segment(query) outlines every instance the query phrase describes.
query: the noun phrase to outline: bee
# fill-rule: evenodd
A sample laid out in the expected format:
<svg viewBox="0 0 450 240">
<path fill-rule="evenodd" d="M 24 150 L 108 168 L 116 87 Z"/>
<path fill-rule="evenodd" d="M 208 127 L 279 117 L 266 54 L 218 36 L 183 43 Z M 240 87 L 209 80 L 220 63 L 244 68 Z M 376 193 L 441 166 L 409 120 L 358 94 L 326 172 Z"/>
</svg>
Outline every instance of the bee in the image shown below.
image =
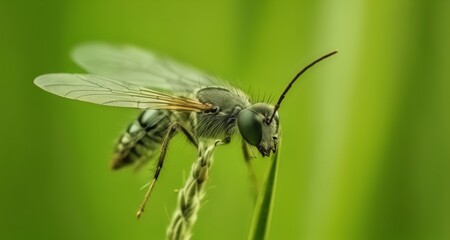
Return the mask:
<svg viewBox="0 0 450 240">
<path fill-rule="evenodd" d="M 199 143 L 219 140 L 223 143 L 229 143 L 233 135 L 240 134 L 243 140 L 242 144 L 245 161 L 249 161 L 251 155 L 249 151 L 249 147 L 256 147 L 263 157 L 269 157 L 271 153 L 275 153 L 280 139 L 280 123 L 278 111 L 285 96 L 295 82 L 304 72 L 317 63 L 337 53 L 337 51 L 331 52 L 310 63 L 294 76 L 280 96 L 275 105 L 261 102 L 252 102 L 247 94 L 238 88 L 195 69 L 181 64 L 166 57 L 131 46 L 119 46 L 102 43 L 86 43 L 75 48 L 72 55 L 74 61 L 89 73 L 83 74 L 58 73 L 41 75 L 33 81 L 36 85 L 46 91 L 67 98 L 109 106 L 136 108 L 142 110 L 138 118 L 131 123 L 116 144 L 111 169 L 117 169 L 134 164 L 138 167 L 143 165 L 154 157 L 159 151 L 159 156 L 153 177 L 148 186 L 146 196 L 138 212 L 138 217 L 143 213 L 146 203 L 162 169 L 169 142 L 176 133 L 182 132 L 194 146 L 198 147 Z"/>
</svg>

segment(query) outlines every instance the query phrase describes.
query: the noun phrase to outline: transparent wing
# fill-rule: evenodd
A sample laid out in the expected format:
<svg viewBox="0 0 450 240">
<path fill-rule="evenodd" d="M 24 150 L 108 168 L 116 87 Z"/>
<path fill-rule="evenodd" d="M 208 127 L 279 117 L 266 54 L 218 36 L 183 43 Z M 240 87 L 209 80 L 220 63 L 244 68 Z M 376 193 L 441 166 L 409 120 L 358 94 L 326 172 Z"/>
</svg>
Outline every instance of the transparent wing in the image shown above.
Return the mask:
<svg viewBox="0 0 450 240">
<path fill-rule="evenodd" d="M 49 74 L 40 76 L 35 79 L 34 83 L 41 88 L 54 94 L 67 98 L 94 103 L 104 105 L 144 109 L 166 109 L 186 111 L 201 111 L 211 109 L 210 105 L 202 103 L 194 99 L 184 97 L 174 96 L 169 94 L 163 93 L 129 83 L 114 80 L 101 76 L 90 74 L 63 74 Z"/>
<path fill-rule="evenodd" d="M 72 55 L 75 62 L 88 72 L 107 77 L 114 80 L 126 82 L 152 89 L 157 89 L 165 91 L 173 91 L 192 90 L 201 87 L 213 85 L 218 85 L 218 81 L 202 72 L 178 63 L 167 58 L 132 46 L 119 46 L 102 43 L 85 43 L 75 48 Z"/>
</svg>

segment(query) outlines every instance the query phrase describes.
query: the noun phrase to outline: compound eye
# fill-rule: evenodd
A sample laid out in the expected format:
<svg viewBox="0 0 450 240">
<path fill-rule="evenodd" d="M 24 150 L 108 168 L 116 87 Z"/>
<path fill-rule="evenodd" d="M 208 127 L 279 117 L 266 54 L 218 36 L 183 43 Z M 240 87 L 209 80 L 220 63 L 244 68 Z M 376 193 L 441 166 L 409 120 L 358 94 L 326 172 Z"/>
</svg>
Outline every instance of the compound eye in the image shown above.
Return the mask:
<svg viewBox="0 0 450 240">
<path fill-rule="evenodd" d="M 256 146 L 260 144 L 262 137 L 262 128 L 261 121 L 257 118 L 257 114 L 256 113 L 252 111 L 247 109 L 244 109 L 239 112 L 237 119 L 237 122 L 239 130 L 244 139 L 250 144 L 254 146 Z"/>
</svg>

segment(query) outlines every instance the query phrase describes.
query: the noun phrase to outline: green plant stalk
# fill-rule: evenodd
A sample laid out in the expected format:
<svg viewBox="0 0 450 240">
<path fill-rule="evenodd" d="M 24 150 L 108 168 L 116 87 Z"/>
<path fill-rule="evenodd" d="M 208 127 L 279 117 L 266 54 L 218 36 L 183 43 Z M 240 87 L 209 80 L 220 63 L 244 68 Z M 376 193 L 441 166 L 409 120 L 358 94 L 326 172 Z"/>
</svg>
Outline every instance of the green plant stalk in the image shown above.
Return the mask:
<svg viewBox="0 0 450 240">
<path fill-rule="evenodd" d="M 198 150 L 198 159 L 193 165 L 189 176 L 182 189 L 179 190 L 177 208 L 174 213 L 171 222 L 168 227 L 167 232 L 167 240 L 183 240 L 190 239 L 192 232 L 192 228 L 197 218 L 197 214 L 200 208 L 202 199 L 204 195 L 204 188 L 206 181 L 208 178 L 208 172 L 213 160 L 212 154 L 214 149 L 218 142 L 214 144 L 209 144 L 199 143 Z"/>
<path fill-rule="evenodd" d="M 272 209 L 274 198 L 276 182 L 278 163 L 278 158 L 281 147 L 281 141 L 278 146 L 278 151 L 273 155 L 271 163 L 267 173 L 266 174 L 265 182 L 262 191 L 258 197 L 253 216 L 252 223 L 249 234 L 248 239 L 251 240 L 258 240 L 267 239 L 268 234 L 269 232 Z"/>
</svg>

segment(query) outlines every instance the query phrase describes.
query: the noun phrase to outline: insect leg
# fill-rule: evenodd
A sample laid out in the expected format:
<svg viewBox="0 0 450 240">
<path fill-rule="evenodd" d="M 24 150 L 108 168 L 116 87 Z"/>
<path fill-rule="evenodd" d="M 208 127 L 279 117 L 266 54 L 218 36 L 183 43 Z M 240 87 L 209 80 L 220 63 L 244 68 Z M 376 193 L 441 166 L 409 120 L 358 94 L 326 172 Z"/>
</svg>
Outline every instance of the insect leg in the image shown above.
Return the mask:
<svg viewBox="0 0 450 240">
<path fill-rule="evenodd" d="M 259 191 L 258 187 L 258 183 L 255 171 L 252 165 L 251 160 L 256 157 L 251 153 L 249 148 L 247 144 L 244 142 L 243 141 L 242 146 L 244 157 L 245 162 L 247 167 L 250 180 L 252 182 L 253 188 L 253 192 L 255 196 L 255 200 Z"/>
<path fill-rule="evenodd" d="M 177 130 L 181 130 L 193 144 L 197 147 L 198 147 L 198 141 L 195 136 L 186 129 L 183 126 L 176 122 L 173 122 L 168 128 L 165 136 L 162 143 L 161 147 L 161 151 L 157 165 L 157 167 L 153 178 L 148 185 L 148 188 L 143 201 L 140 206 L 137 213 L 137 217 L 140 218 L 140 217 L 144 211 L 154 185 L 158 178 L 163 165 L 169 142 L 176 132 Z"/>
<path fill-rule="evenodd" d="M 194 137 L 192 133 L 191 133 L 186 129 L 177 123 L 173 123 L 178 125 L 175 127 L 179 127 L 182 131 L 187 137 L 190 143 L 191 142 L 197 149 L 198 147 L 198 140 Z M 137 171 L 148 162 L 151 158 L 152 157 L 148 157 L 148 158 L 142 161 L 136 166 L 134 170 Z M 170 127 L 171 127 L 170 125 L 168 131 L 170 131 Z M 159 161 L 158 164 L 159 166 Z"/>
</svg>

